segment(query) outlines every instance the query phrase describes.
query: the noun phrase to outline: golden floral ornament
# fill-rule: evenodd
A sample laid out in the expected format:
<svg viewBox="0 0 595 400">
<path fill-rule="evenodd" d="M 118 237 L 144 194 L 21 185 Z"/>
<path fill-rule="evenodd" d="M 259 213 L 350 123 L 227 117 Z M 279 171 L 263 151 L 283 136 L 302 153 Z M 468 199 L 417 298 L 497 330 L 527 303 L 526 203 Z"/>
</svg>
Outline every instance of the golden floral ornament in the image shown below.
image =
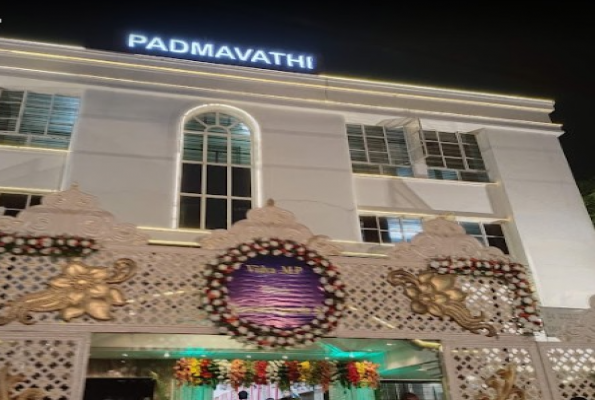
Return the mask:
<svg viewBox="0 0 595 400">
<path fill-rule="evenodd" d="M 121 291 L 112 285 L 121 283 L 132 277 L 136 270 L 136 263 L 129 259 L 124 258 L 116 261 L 111 268 L 89 266 L 79 261 L 69 263 L 64 266 L 61 275 L 51 280 L 48 284 L 49 288 L 44 291 L 25 295 L 15 301 L 8 302 L 5 307 L 10 309 L 6 316 L 0 316 L 0 326 L 16 320 L 24 324 L 34 324 L 31 312 L 43 312 L 60 311 L 61 318 L 66 321 L 82 316 L 86 314 L 98 320 L 112 320 L 111 311 L 112 306 L 121 306 L 126 303 L 125 298 Z"/>
<path fill-rule="evenodd" d="M 442 275 L 432 271 L 423 272 L 417 276 L 404 270 L 397 270 L 389 273 L 387 281 L 394 286 L 404 285 L 404 293 L 411 301 L 411 310 L 418 314 L 429 314 L 442 318 L 450 317 L 462 327 L 474 333 L 480 333 L 482 329 L 487 331 L 487 336 L 496 336 L 496 330 L 492 325 L 484 321 L 483 313 L 478 316 L 473 316 L 465 304 L 466 293 L 456 287 L 456 275 Z"/>
<path fill-rule="evenodd" d="M 10 368 L 10 364 L 0 367 L 0 400 L 42 400 L 47 395 L 43 390 L 36 388 L 30 388 L 22 390 L 20 394 L 16 395 L 11 395 L 12 388 L 21 382 L 25 380 L 25 376 L 21 374 L 15 375 L 11 375 L 9 372 Z"/>
<path fill-rule="evenodd" d="M 516 381 L 517 373 L 515 364 L 510 364 L 505 367 L 500 369 L 492 376 L 486 379 L 484 385 L 488 388 L 487 392 L 480 392 L 474 400 L 526 400 L 525 392 L 516 385 Z"/>
</svg>

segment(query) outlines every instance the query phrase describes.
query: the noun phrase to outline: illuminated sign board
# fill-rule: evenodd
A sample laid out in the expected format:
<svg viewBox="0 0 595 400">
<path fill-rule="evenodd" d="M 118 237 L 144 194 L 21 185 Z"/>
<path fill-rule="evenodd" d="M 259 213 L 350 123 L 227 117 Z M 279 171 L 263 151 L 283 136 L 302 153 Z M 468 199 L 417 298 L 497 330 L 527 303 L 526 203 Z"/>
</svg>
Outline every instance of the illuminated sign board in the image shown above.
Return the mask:
<svg viewBox="0 0 595 400">
<path fill-rule="evenodd" d="M 127 40 L 127 48 L 136 52 L 202 61 L 226 64 L 231 64 L 261 68 L 274 69 L 297 72 L 312 72 L 315 68 L 315 58 L 311 55 L 299 53 L 267 50 L 262 48 L 244 47 L 225 45 L 219 45 L 212 42 L 178 39 L 180 38 L 167 38 L 159 36 L 151 36 L 140 34 L 130 33 Z"/>
</svg>

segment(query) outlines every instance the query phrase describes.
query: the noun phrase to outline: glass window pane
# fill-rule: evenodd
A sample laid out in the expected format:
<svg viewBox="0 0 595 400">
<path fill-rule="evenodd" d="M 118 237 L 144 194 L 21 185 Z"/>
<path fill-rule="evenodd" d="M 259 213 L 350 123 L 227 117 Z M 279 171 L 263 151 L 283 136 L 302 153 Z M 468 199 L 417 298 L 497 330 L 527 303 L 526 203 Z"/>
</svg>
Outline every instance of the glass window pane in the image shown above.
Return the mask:
<svg viewBox="0 0 595 400">
<path fill-rule="evenodd" d="M 206 176 L 207 183 L 207 194 L 214 195 L 227 195 L 227 167 L 223 166 L 215 166 L 207 165 L 207 178 Z"/>
<path fill-rule="evenodd" d="M 251 170 L 248 168 L 238 168 L 234 167 L 232 170 L 232 196 L 241 197 L 251 197 Z"/>
<path fill-rule="evenodd" d="M 391 141 L 404 142 L 405 139 L 404 128 L 400 127 L 398 128 L 386 128 L 385 130 L 385 134 L 388 140 Z"/>
<path fill-rule="evenodd" d="M 405 240 L 409 242 L 414 236 L 422 231 L 422 220 L 419 218 L 405 218 L 401 219 L 403 230 L 405 236 Z"/>
<path fill-rule="evenodd" d="M 437 141 L 438 139 L 437 132 L 435 131 L 428 131 L 424 130 L 423 132 L 422 130 L 423 138 L 426 140 L 432 140 Z"/>
<path fill-rule="evenodd" d="M 204 139 L 203 135 L 186 134 L 184 137 L 183 160 L 188 161 L 196 161 L 203 162 L 203 147 Z"/>
<path fill-rule="evenodd" d="M 28 145 L 32 147 L 36 147 L 54 149 L 64 149 L 62 150 L 68 149 L 69 143 L 67 139 L 60 138 L 56 138 L 44 137 L 42 136 L 38 137 L 32 136 L 30 140 Z"/>
<path fill-rule="evenodd" d="M 228 132 L 226 128 L 218 126 L 212 126 L 207 128 L 207 132 L 211 133 L 222 134 L 228 134 Z"/>
<path fill-rule="evenodd" d="M 435 155 L 439 156 L 441 155 L 441 151 L 439 143 L 435 142 L 425 142 L 425 148 L 428 155 Z"/>
<path fill-rule="evenodd" d="M 362 125 L 348 124 L 346 126 L 347 134 L 350 135 L 362 135 L 363 129 Z"/>
<path fill-rule="evenodd" d="M 45 134 L 48 122 L 52 100 L 52 95 L 32 93 L 29 92 L 26 97 L 25 108 L 23 113 L 19 132 L 31 134 Z"/>
<path fill-rule="evenodd" d="M 227 229 L 227 199 L 206 198 L 206 220 L 205 229 Z"/>
<path fill-rule="evenodd" d="M 488 241 L 489 246 L 495 247 L 498 248 L 503 251 L 504 254 L 509 254 L 509 250 L 506 243 L 505 239 L 502 237 L 490 237 L 489 236 Z"/>
<path fill-rule="evenodd" d="M 217 116 L 215 112 L 207 112 L 209 113 L 204 113 L 196 116 L 195 119 L 201 121 L 204 125 L 209 126 L 217 124 Z"/>
<path fill-rule="evenodd" d="M 461 139 L 463 143 L 473 145 L 473 146 L 477 146 L 477 142 L 476 135 L 474 134 L 461 134 Z"/>
<path fill-rule="evenodd" d="M 251 200 L 232 200 L 232 224 L 238 221 L 246 218 L 246 214 L 251 208 Z"/>
<path fill-rule="evenodd" d="M 486 233 L 486 235 L 491 236 L 504 236 L 501 225 L 499 224 L 484 224 L 484 229 Z"/>
<path fill-rule="evenodd" d="M 458 144 L 454 144 L 444 143 L 442 146 L 443 155 L 447 157 L 453 157 L 462 158 L 462 155 L 461 150 Z"/>
<path fill-rule="evenodd" d="M 391 243 L 392 241 L 390 235 L 388 231 L 381 231 L 380 234 L 381 243 Z"/>
<path fill-rule="evenodd" d="M 219 113 L 218 115 L 219 121 L 218 119 L 218 124 L 222 126 L 228 127 L 238 122 L 238 119 L 233 116 L 227 114 L 221 113 Z"/>
<path fill-rule="evenodd" d="M 458 141 L 456 133 L 446 132 L 439 132 L 439 137 L 441 142 L 446 142 L 457 143 Z"/>
<path fill-rule="evenodd" d="M 379 231 L 375 230 L 362 230 L 362 237 L 364 242 L 376 243 L 380 243 Z"/>
<path fill-rule="evenodd" d="M 357 161 L 366 162 L 369 160 L 367 160 L 365 151 L 350 150 L 351 161 Z"/>
<path fill-rule="evenodd" d="M 467 162 L 470 169 L 483 170 L 485 170 L 485 165 L 482 160 L 478 159 L 467 159 Z"/>
<path fill-rule="evenodd" d="M 454 171 L 445 170 L 433 169 L 428 169 L 428 177 L 433 179 L 446 180 L 459 180 L 459 178 L 456 172 Z"/>
<path fill-rule="evenodd" d="M 469 172 L 461 171 L 461 180 L 465 181 L 478 182 L 489 182 L 489 178 L 486 172 Z"/>
<path fill-rule="evenodd" d="M 26 145 L 27 137 L 25 136 L 21 137 L 10 135 L 0 135 L 0 145 L 22 146 Z"/>
<path fill-rule="evenodd" d="M 214 163 L 221 163 L 225 164 L 228 162 L 227 157 L 227 137 L 209 135 L 207 138 L 207 162 Z"/>
<path fill-rule="evenodd" d="M 389 158 L 387 153 L 369 152 L 370 162 L 375 163 L 381 164 L 385 164 L 389 163 Z"/>
<path fill-rule="evenodd" d="M 465 230 L 465 232 L 469 235 L 481 235 L 482 233 L 481 228 L 479 223 L 471 222 L 461 222 L 459 223 Z"/>
<path fill-rule="evenodd" d="M 207 129 L 206 128 L 204 124 L 198 120 L 194 118 L 192 118 L 185 123 L 184 128 L 186 131 L 195 132 L 203 132 Z"/>
<path fill-rule="evenodd" d="M 4 109 L 6 109 L 5 105 L 0 104 L 0 131 L 14 132 L 16 129 L 17 118 L 2 118 L 2 113 L 7 111 Z"/>
<path fill-rule="evenodd" d="M 377 217 L 378 223 L 378 228 L 381 230 L 388 230 L 388 224 L 387 217 Z"/>
<path fill-rule="evenodd" d="M 201 197 L 195 197 L 181 196 L 180 201 L 180 210 L 179 227 L 184 228 L 200 228 L 201 206 Z"/>
<path fill-rule="evenodd" d="M 477 158 L 481 159 L 482 157 L 481 152 L 477 146 L 465 145 L 464 146 L 465 156 L 472 158 Z"/>
<path fill-rule="evenodd" d="M 38 195 L 31 195 L 29 205 L 29 207 L 41 204 L 41 202 L 42 196 Z"/>
<path fill-rule="evenodd" d="M 232 137 L 231 140 L 232 160 L 232 164 L 249 165 L 251 164 L 251 143 L 249 137 Z"/>
<path fill-rule="evenodd" d="M 397 174 L 398 176 L 409 177 L 414 177 L 413 170 L 411 167 L 398 167 L 397 170 Z"/>
<path fill-rule="evenodd" d="M 463 161 L 461 158 L 445 158 L 444 160 L 446 164 L 446 167 L 452 169 L 464 170 L 465 169 Z"/>
<path fill-rule="evenodd" d="M 365 150 L 364 139 L 360 136 L 356 136 L 350 135 L 349 134 L 348 139 L 349 148 L 353 150 Z"/>
<path fill-rule="evenodd" d="M 368 151 L 375 152 L 382 152 L 386 153 L 388 150 L 384 138 L 367 138 L 367 141 Z"/>
<path fill-rule="evenodd" d="M 193 193 L 198 194 L 202 193 L 202 164 L 183 164 L 182 167 L 181 192 L 186 193 Z"/>
<path fill-rule="evenodd" d="M 445 165 L 444 164 L 442 157 L 438 156 L 428 156 L 426 159 L 426 164 L 429 166 L 437 167 L 441 167 Z"/>
<path fill-rule="evenodd" d="M 360 221 L 360 226 L 361 228 L 365 228 L 378 229 L 376 218 L 375 216 L 361 216 L 359 217 Z"/>
<path fill-rule="evenodd" d="M 378 138 L 384 138 L 384 128 L 380 126 L 371 125 L 368 125 L 364 126 L 365 133 L 368 140 L 373 137 Z"/>
<path fill-rule="evenodd" d="M 232 126 L 233 127 L 228 128 L 231 133 L 235 135 L 250 136 L 251 132 L 248 126 L 243 123 L 238 123 Z"/>
<path fill-rule="evenodd" d="M 380 166 L 376 165 L 356 164 L 352 164 L 352 168 L 354 173 L 371 174 L 380 174 Z"/>
<path fill-rule="evenodd" d="M 389 233 L 390 241 L 392 243 L 399 243 L 404 241 L 406 239 L 405 238 L 401 230 L 391 230 L 387 233 Z"/>
<path fill-rule="evenodd" d="M 23 194 L 5 193 L 0 193 L 0 207 L 15 209 L 24 209 L 27 204 L 27 195 Z"/>
</svg>

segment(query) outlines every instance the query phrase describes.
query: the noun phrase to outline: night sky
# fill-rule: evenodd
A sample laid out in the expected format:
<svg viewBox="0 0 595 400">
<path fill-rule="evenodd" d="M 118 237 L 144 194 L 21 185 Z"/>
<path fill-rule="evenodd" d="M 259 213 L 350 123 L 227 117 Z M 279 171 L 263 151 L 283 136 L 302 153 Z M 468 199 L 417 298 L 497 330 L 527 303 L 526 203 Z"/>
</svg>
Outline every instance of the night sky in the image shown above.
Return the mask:
<svg viewBox="0 0 595 400">
<path fill-rule="evenodd" d="M 595 24 L 588 6 L 543 5 L 538 8 L 514 8 L 492 3 L 478 3 L 471 8 L 433 2 L 400 3 L 396 2 L 363 2 L 326 6 L 322 3 L 286 2 L 260 3 L 248 1 L 236 4 L 224 1 L 198 2 L 171 1 L 131 5 L 85 2 L 75 6 L 51 2 L 38 6 L 28 2 L 0 6 L 0 37 L 79 45 L 97 49 L 116 50 L 127 32 L 133 31 L 243 46 L 282 49 L 316 54 L 320 73 L 331 75 L 531 97 L 555 100 L 556 106 L 551 120 L 563 124 L 564 133 L 560 140 L 575 178 L 580 181 L 595 176 L 595 155 L 589 143 L 593 142 L 591 117 L 595 116 L 595 67 Z"/>
</svg>

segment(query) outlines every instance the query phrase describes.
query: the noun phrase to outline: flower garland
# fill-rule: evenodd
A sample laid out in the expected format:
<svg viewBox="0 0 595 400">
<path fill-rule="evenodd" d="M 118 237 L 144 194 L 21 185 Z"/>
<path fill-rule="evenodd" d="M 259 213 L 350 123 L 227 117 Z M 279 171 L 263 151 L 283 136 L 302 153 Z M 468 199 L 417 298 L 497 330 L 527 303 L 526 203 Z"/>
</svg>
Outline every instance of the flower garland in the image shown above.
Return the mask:
<svg viewBox="0 0 595 400">
<path fill-rule="evenodd" d="M 204 385 L 217 386 L 217 371 L 218 367 L 209 359 L 182 358 L 174 365 L 174 376 L 178 384 L 188 384 L 193 386 Z"/>
<path fill-rule="evenodd" d="M 263 238 L 243 243 L 236 247 L 228 249 L 226 253 L 207 265 L 203 274 L 206 280 L 205 295 L 203 301 L 203 307 L 209 314 L 210 319 L 218 326 L 220 332 L 236 337 L 240 342 L 254 344 L 260 348 L 298 347 L 312 344 L 317 339 L 335 329 L 343 313 L 345 298 L 345 286 L 340 279 L 338 268 L 321 255 L 299 243 L 289 240 Z M 284 329 L 258 325 L 244 320 L 233 311 L 229 304 L 229 297 L 227 285 L 232 279 L 231 274 L 238 270 L 251 258 L 268 255 L 295 258 L 306 263 L 319 277 L 319 283 L 324 293 L 325 300 L 320 313 L 308 323 L 293 329 Z"/>
<path fill-rule="evenodd" d="M 85 238 L 76 236 L 31 236 L 0 232 L 0 254 L 39 256 L 66 257 L 83 257 L 99 250 L 99 246 L 94 239 Z"/>
<path fill-rule="evenodd" d="M 377 369 L 379 365 L 368 361 L 359 361 L 341 362 L 322 360 L 308 361 L 266 360 L 253 361 L 238 359 L 230 360 L 216 360 L 189 358 L 180 358 L 174 366 L 174 377 L 179 385 L 188 385 L 192 386 L 209 385 L 216 386 L 217 383 L 228 384 L 235 390 L 242 386 L 277 384 L 281 390 L 287 390 L 293 383 L 305 383 L 311 386 L 320 385 L 325 392 L 336 382 L 348 387 L 362 388 L 367 387 L 374 389 L 378 388 L 380 378 Z"/>
<path fill-rule="evenodd" d="M 463 258 L 447 257 L 434 259 L 430 263 L 430 267 L 440 274 L 452 274 L 493 277 L 504 279 L 514 295 L 513 305 L 518 326 L 522 333 L 532 333 L 542 330 L 543 326 L 543 322 L 540 316 L 540 309 L 536 295 L 528 279 L 528 275 L 523 264 L 494 260 L 480 260 L 472 258 Z"/>
</svg>

